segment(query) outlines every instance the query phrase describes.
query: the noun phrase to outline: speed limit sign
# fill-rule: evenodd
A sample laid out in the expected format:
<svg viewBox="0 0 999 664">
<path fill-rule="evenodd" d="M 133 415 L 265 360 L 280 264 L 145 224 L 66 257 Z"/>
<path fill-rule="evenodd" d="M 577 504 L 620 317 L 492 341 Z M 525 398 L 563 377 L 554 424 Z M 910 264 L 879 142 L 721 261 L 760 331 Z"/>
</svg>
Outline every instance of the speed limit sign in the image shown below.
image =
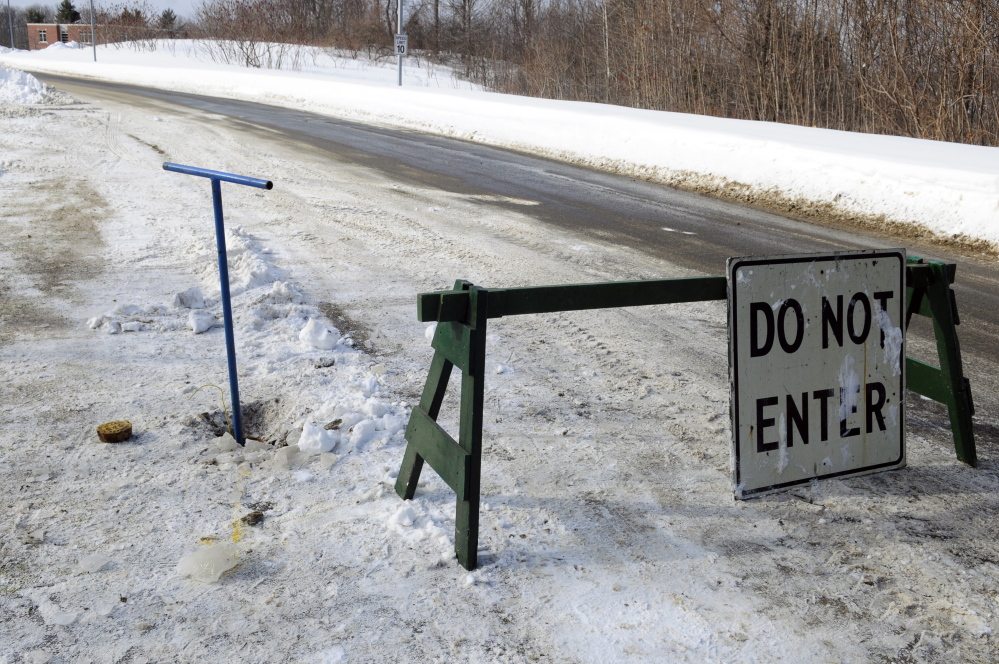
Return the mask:
<svg viewBox="0 0 999 664">
<path fill-rule="evenodd" d="M 408 35 L 402 34 L 395 34 L 395 54 L 401 56 L 408 55 Z"/>
</svg>

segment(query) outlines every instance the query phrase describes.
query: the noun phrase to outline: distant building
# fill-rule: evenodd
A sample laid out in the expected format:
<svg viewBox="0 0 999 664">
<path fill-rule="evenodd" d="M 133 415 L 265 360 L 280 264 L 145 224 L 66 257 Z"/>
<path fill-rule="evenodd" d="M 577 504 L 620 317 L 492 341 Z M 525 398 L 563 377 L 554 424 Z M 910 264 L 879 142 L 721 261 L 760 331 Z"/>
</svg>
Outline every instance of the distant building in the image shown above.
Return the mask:
<svg viewBox="0 0 999 664">
<path fill-rule="evenodd" d="M 72 42 L 88 45 L 93 44 L 90 24 L 57 24 L 27 23 L 29 50 L 38 50 L 43 49 L 55 42 L 67 43 Z"/>
<path fill-rule="evenodd" d="M 91 26 L 87 23 L 64 24 L 52 23 L 29 23 L 27 26 L 29 50 L 41 50 L 56 42 L 66 43 L 73 42 L 88 46 L 92 45 Z M 158 29 L 145 26 L 109 25 L 96 25 L 99 44 L 107 44 L 123 42 L 133 39 L 189 39 L 188 30 Z"/>
</svg>

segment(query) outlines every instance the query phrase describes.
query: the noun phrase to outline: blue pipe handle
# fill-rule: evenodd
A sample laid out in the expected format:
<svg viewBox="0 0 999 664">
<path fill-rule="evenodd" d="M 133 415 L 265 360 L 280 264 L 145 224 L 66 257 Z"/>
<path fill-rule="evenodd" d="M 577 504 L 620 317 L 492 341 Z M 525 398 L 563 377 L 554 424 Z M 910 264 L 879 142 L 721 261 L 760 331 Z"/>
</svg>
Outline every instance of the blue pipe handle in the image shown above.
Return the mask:
<svg viewBox="0 0 999 664">
<path fill-rule="evenodd" d="M 163 170 L 208 178 L 214 180 L 221 181 L 269 190 L 273 188 L 273 183 L 267 180 L 196 167 L 177 164 L 175 163 L 165 162 L 162 166 Z"/>
</svg>

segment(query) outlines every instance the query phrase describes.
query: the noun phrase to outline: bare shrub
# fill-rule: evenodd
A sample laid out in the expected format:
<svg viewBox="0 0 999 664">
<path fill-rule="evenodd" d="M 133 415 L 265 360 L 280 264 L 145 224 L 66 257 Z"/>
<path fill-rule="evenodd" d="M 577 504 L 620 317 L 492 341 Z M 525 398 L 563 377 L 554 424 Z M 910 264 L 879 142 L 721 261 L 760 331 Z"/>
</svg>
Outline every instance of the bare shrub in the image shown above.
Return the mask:
<svg viewBox="0 0 999 664">
<path fill-rule="evenodd" d="M 593 101 L 636 107 L 999 146 L 999 0 L 418 0 L 407 4 L 405 32 L 409 34 L 411 51 L 450 67 L 468 79 L 497 91 L 559 99 Z M 254 67 L 296 66 L 289 44 L 305 44 L 378 59 L 390 56 L 397 0 L 207 0 L 198 11 L 198 23 L 208 40 L 208 53 L 218 61 Z"/>
</svg>

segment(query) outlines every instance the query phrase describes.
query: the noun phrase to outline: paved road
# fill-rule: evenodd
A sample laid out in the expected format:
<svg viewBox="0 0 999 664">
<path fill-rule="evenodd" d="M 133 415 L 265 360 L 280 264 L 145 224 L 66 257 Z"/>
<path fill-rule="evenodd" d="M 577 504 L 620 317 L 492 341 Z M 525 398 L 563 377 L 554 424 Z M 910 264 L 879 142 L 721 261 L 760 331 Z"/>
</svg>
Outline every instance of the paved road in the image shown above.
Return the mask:
<svg viewBox="0 0 999 664">
<path fill-rule="evenodd" d="M 959 329 L 967 374 L 971 379 L 977 407 L 976 430 L 982 452 L 999 444 L 999 347 L 995 342 L 999 324 L 999 263 L 993 258 L 961 255 L 901 238 L 807 223 L 650 183 L 510 151 L 457 140 L 372 126 L 267 105 L 42 74 L 37 77 L 84 100 L 110 99 L 160 110 L 166 105 L 230 117 L 243 130 L 277 132 L 302 145 L 302 150 L 325 151 L 336 157 L 382 171 L 397 181 L 462 193 L 485 194 L 541 202 L 529 209 L 541 222 L 571 229 L 599 240 L 629 246 L 675 264 L 710 274 L 722 274 L 727 257 L 815 251 L 842 248 L 905 246 L 910 253 L 959 263 L 957 293 L 962 323 Z M 923 324 L 910 329 L 910 353 L 927 358 L 932 349 L 929 325 Z M 939 422 L 939 414 L 916 401 L 909 413 L 917 419 Z M 519 214 L 525 214 L 525 206 L 515 205 Z"/>
</svg>

